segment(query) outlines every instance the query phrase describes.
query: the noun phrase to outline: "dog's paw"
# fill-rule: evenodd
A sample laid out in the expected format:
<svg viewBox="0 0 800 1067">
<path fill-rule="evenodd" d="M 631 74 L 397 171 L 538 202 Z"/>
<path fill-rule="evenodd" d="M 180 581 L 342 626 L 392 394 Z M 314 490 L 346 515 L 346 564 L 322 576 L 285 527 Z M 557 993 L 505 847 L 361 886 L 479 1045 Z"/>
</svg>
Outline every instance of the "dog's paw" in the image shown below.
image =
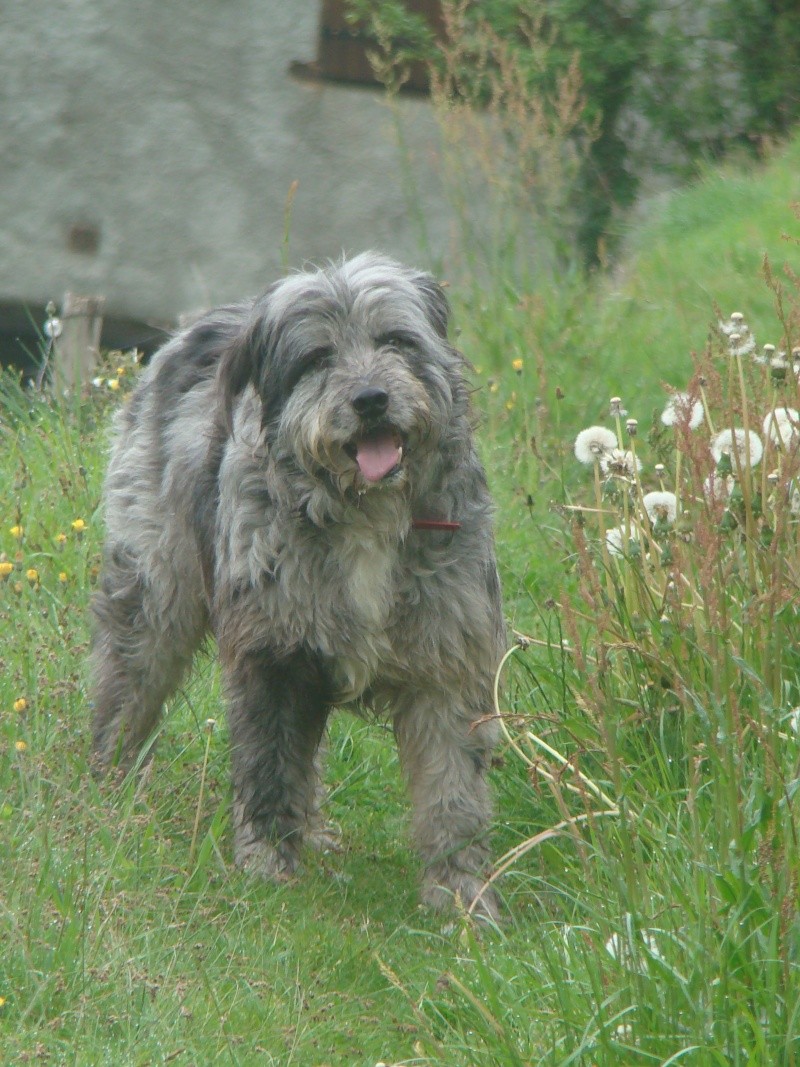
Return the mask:
<svg viewBox="0 0 800 1067">
<path fill-rule="evenodd" d="M 319 820 L 310 825 L 307 829 L 304 838 L 305 844 L 311 849 L 320 853 L 330 852 L 339 853 L 343 851 L 341 840 L 342 836 L 341 828 L 336 823 Z"/>
<path fill-rule="evenodd" d="M 422 903 L 438 911 L 461 911 L 473 917 L 498 922 L 501 918 L 501 911 L 498 897 L 493 887 L 486 884 L 485 880 L 473 873 L 456 868 L 439 867 L 428 870 L 423 881 L 422 896 Z"/>
<path fill-rule="evenodd" d="M 298 868 L 298 859 L 295 853 L 280 848 L 263 840 L 251 840 L 245 845 L 240 843 L 235 852 L 235 863 L 237 867 L 254 876 L 268 881 L 281 883 L 289 880 Z"/>
</svg>

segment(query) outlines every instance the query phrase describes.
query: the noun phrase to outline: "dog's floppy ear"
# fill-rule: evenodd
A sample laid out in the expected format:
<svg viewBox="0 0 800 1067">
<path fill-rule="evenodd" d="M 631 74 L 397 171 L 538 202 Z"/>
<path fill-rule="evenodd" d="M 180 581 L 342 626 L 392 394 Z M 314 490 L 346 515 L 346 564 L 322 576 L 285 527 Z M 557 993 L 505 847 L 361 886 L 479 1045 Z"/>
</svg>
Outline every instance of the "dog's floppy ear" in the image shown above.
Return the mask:
<svg viewBox="0 0 800 1067">
<path fill-rule="evenodd" d="M 450 315 L 450 305 L 443 288 L 430 273 L 420 273 L 415 276 L 414 281 L 423 298 L 429 320 L 440 337 L 446 340 Z"/>
<path fill-rule="evenodd" d="M 225 427 L 230 436 L 233 428 L 233 412 L 237 399 L 250 383 L 257 384 L 262 368 L 264 345 L 258 339 L 253 329 L 248 329 L 232 342 L 222 356 L 219 364 L 218 373 L 220 413 Z"/>
</svg>

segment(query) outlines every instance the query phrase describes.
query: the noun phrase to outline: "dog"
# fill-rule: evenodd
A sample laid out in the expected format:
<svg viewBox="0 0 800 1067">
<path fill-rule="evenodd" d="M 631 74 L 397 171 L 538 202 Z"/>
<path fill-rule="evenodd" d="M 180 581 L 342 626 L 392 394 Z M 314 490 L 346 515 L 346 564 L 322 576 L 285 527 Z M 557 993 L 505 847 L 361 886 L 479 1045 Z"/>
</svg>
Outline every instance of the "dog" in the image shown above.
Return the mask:
<svg viewBox="0 0 800 1067">
<path fill-rule="evenodd" d="M 489 492 L 474 443 L 465 358 L 448 342 L 449 301 L 433 277 L 373 252 L 287 276 L 252 302 L 224 306 L 205 315 L 158 350 L 118 415 L 104 490 L 106 532 L 91 657 L 94 708 L 93 753 L 98 768 L 128 770 L 140 760 L 162 711 L 210 631 L 219 649 L 232 748 L 234 853 L 236 865 L 269 879 L 287 879 L 298 867 L 302 844 L 328 841 L 320 813 L 319 754 L 330 711 L 351 704 L 390 717 L 413 804 L 413 831 L 424 865 L 423 902 L 444 909 L 456 899 L 494 918 L 497 900 L 484 883 L 491 804 L 486 776 L 498 730 L 493 714 L 493 677 L 506 645 Z"/>
</svg>

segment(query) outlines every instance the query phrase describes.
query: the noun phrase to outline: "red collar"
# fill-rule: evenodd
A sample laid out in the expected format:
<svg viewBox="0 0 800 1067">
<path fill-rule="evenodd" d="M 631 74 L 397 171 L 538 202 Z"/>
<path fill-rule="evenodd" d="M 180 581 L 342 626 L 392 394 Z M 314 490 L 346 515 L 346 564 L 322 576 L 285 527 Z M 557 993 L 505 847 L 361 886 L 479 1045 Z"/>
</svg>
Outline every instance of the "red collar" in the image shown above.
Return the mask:
<svg viewBox="0 0 800 1067">
<path fill-rule="evenodd" d="M 411 525 L 411 529 L 454 532 L 461 528 L 461 523 L 446 520 L 424 519 L 413 519 Z"/>
</svg>

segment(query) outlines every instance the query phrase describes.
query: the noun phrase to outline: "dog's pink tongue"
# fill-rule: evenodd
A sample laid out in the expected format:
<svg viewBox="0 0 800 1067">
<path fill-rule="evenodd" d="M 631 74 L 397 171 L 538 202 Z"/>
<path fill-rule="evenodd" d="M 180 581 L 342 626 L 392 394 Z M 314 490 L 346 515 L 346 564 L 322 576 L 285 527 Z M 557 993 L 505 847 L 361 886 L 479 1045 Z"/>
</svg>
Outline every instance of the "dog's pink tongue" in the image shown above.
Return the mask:
<svg viewBox="0 0 800 1067">
<path fill-rule="evenodd" d="M 390 472 L 400 461 L 401 455 L 395 440 L 395 435 L 390 432 L 383 432 L 366 437 L 357 443 L 356 460 L 362 475 L 366 481 L 371 483 L 378 482 Z"/>
</svg>

